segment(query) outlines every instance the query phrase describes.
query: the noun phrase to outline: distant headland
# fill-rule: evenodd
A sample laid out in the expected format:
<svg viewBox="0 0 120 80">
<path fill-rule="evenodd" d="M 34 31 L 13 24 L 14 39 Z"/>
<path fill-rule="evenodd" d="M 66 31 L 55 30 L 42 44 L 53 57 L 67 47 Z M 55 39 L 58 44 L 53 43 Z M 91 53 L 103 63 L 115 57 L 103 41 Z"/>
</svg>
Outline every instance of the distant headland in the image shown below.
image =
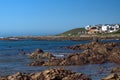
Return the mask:
<svg viewBox="0 0 120 80">
<path fill-rule="evenodd" d="M 56 35 L 50 36 L 20 36 L 4 37 L 0 37 L 0 40 L 17 40 L 15 41 L 20 40 L 27 39 L 42 40 L 92 40 L 93 38 L 106 39 L 120 39 L 120 24 L 101 24 L 97 25 L 89 25 L 81 28 L 77 28 L 70 30 L 67 31 Z"/>
</svg>

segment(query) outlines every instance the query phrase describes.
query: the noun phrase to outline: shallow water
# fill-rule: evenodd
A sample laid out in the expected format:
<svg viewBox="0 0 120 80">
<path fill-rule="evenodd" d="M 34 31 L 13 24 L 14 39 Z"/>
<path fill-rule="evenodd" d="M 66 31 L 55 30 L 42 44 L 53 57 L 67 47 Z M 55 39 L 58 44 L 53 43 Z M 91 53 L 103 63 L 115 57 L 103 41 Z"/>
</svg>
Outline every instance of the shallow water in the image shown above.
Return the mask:
<svg viewBox="0 0 120 80">
<path fill-rule="evenodd" d="M 3 76 L 11 74 L 18 72 L 27 72 L 25 73 L 33 72 L 37 72 L 42 71 L 46 69 L 51 68 L 51 67 L 47 66 L 49 67 L 32 67 L 27 65 L 34 60 L 30 59 L 29 59 L 27 55 L 31 52 L 37 49 L 38 48 L 40 48 L 46 52 L 51 52 L 53 54 L 59 56 L 57 55 L 69 54 L 74 52 L 78 52 L 79 51 L 75 51 L 63 48 L 65 46 L 75 45 L 78 44 L 84 44 L 90 42 L 88 41 L 79 41 L 81 42 L 75 41 L 49 41 L 41 40 L 43 41 L 31 40 L 22 40 L 18 41 L 0 41 L 0 76 Z M 64 68 L 69 69 L 74 71 L 79 72 L 80 72 L 84 73 L 88 75 L 94 80 L 98 80 L 102 78 L 103 77 L 104 77 L 109 74 L 109 69 L 114 68 L 112 67 L 118 66 L 118 65 L 111 63 L 107 63 L 103 64 L 95 64 L 91 65 L 77 66 L 68 66 Z M 120 40 L 110 40 L 108 41 L 115 42 L 120 42 Z M 28 54 L 24 55 L 21 54 L 23 51 L 27 53 Z"/>
</svg>

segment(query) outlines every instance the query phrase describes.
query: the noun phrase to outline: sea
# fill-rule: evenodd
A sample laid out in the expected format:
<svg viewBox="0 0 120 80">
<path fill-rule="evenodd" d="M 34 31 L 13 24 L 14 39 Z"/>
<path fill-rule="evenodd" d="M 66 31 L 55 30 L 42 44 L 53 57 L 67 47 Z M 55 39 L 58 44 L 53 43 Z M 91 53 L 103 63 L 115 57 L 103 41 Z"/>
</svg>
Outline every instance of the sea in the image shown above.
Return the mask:
<svg viewBox="0 0 120 80">
<path fill-rule="evenodd" d="M 80 66 L 53 66 L 55 67 L 48 66 L 44 67 L 38 66 L 29 66 L 28 64 L 34 61 L 34 60 L 29 58 L 28 55 L 33 52 L 37 49 L 39 48 L 43 50 L 45 52 L 49 52 L 58 57 L 62 57 L 68 54 L 70 54 L 76 52 L 82 52 L 82 50 L 72 50 L 64 48 L 67 46 L 71 46 L 79 44 L 85 44 L 91 42 L 86 40 L 84 41 L 79 41 L 61 40 L 51 40 L 53 41 L 45 40 L 36 40 L 28 39 L 24 39 L 22 40 L 9 40 L 11 41 L 4 40 L 0 40 L 0 76 L 5 76 L 15 74 L 17 72 L 21 72 L 30 73 L 39 72 L 47 69 L 52 68 L 64 67 L 66 69 L 71 70 L 75 72 L 78 72 L 83 73 L 87 75 L 93 79 L 91 80 L 101 80 L 101 78 L 105 77 L 110 74 L 110 70 L 114 67 L 119 66 L 119 65 L 113 63 L 109 63 L 99 64 L 92 64 Z M 120 40 L 100 40 L 103 42 L 120 42 Z M 26 54 L 23 54 L 24 53 Z"/>
</svg>

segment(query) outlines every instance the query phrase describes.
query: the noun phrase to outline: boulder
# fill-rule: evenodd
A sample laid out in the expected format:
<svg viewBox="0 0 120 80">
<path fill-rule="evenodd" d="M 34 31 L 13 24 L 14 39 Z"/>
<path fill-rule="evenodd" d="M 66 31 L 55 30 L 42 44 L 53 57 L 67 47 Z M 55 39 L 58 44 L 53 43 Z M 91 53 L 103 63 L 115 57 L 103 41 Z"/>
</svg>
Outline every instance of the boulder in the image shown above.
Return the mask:
<svg viewBox="0 0 120 80">
<path fill-rule="evenodd" d="M 113 74 L 115 73 L 111 74 L 101 80 L 120 80 L 120 74 Z"/>
<path fill-rule="evenodd" d="M 120 67 L 116 67 L 112 69 L 111 72 L 112 73 L 120 73 Z"/>
<path fill-rule="evenodd" d="M 48 52 L 44 52 L 43 50 L 39 49 L 35 50 L 37 51 L 32 52 L 29 56 L 30 58 L 37 59 L 48 59 L 56 57 L 52 54 Z"/>
<path fill-rule="evenodd" d="M 15 74 L 7 77 L 7 80 L 30 80 L 30 77 L 25 73 L 24 73 L 19 72 Z"/>
<path fill-rule="evenodd" d="M 116 67 L 111 70 L 111 74 L 101 80 L 120 80 L 120 67 Z"/>
</svg>

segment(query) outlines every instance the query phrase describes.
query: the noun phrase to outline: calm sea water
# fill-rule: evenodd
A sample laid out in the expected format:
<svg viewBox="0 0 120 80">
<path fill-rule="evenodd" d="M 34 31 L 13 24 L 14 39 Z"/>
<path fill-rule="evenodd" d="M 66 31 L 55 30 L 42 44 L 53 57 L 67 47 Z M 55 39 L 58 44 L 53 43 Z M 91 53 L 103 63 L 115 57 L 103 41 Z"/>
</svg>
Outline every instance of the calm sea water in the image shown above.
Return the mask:
<svg viewBox="0 0 120 80">
<path fill-rule="evenodd" d="M 51 67 L 47 66 L 49 67 L 34 67 L 28 66 L 29 63 L 33 61 L 33 60 L 28 58 L 28 54 L 32 52 L 38 48 L 40 48 L 46 52 L 50 52 L 55 55 L 56 55 L 60 56 L 58 55 L 69 54 L 74 52 L 78 52 L 80 51 L 75 51 L 63 48 L 64 46 L 68 46 L 72 45 L 81 44 L 89 43 L 89 41 L 78 41 L 80 42 L 76 41 L 45 41 L 29 40 L 22 40 L 18 41 L 0 41 L 0 76 L 3 76 L 13 74 L 17 72 L 24 72 L 28 73 L 33 72 L 37 72 L 42 71 L 46 69 L 51 68 Z M 109 74 L 109 70 L 115 66 L 119 66 L 118 65 L 111 63 L 107 63 L 103 64 L 96 64 L 92 65 L 76 66 L 68 66 L 64 68 L 69 69 L 77 72 L 81 72 L 86 74 L 90 76 L 94 80 L 99 80 L 103 77 L 104 77 Z M 109 40 L 106 42 L 120 42 L 120 40 Z M 25 53 L 26 51 L 26 55 L 24 55 L 20 54 L 24 51 Z"/>
</svg>

